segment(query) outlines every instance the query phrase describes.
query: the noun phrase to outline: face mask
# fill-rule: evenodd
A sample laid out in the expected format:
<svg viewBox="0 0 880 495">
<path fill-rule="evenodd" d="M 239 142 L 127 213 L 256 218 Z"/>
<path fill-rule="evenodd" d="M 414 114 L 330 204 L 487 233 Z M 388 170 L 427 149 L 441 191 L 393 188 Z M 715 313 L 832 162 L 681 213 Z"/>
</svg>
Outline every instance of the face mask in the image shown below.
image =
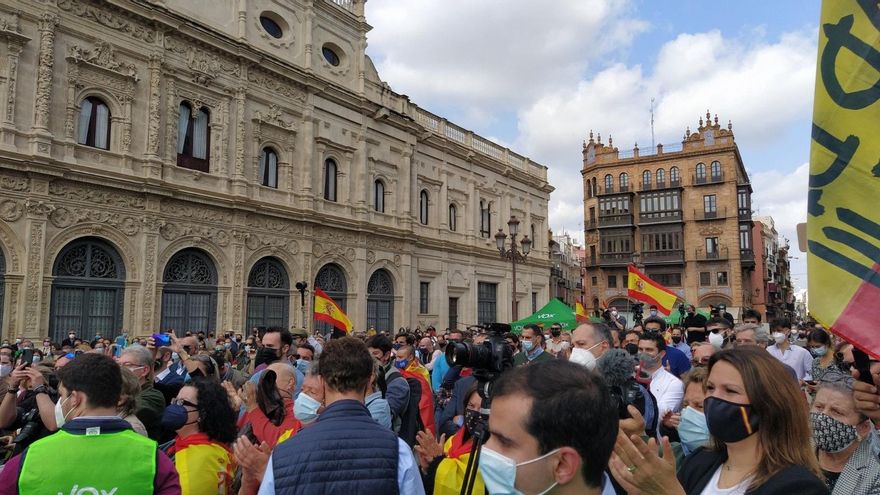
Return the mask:
<svg viewBox="0 0 880 495">
<path fill-rule="evenodd" d="M 226 349 L 230 349 L 231 347 L 231 343 L 229 342 L 225 343 L 224 344 L 224 348 Z"/>
<path fill-rule="evenodd" d="M 240 343 L 242 341 L 242 337 L 237 337 L 236 336 L 235 341 Z"/>
<path fill-rule="evenodd" d="M 32 363 L 35 364 L 39 363 L 41 362 L 41 358 L 39 356 L 35 355 L 32 360 Z"/>
<path fill-rule="evenodd" d="M 185 406 L 178 404 L 169 404 L 164 411 L 161 420 L 161 425 L 168 430 L 177 431 L 185 426 L 199 421 L 187 422 L 189 412 Z"/>
<path fill-rule="evenodd" d="M 105 348 L 103 347 L 97 347 L 94 349 L 96 353 L 103 353 L 105 350 Z"/>
<path fill-rule="evenodd" d="M 722 349 L 724 341 L 724 336 L 720 332 L 716 333 L 714 332 L 710 332 L 708 337 L 709 343 L 717 349 Z"/>
<path fill-rule="evenodd" d="M 265 347 L 261 347 L 257 352 L 255 359 L 255 366 L 257 367 L 263 364 L 271 364 L 279 359 L 277 350 Z"/>
<path fill-rule="evenodd" d="M 859 438 L 855 427 L 841 422 L 825 414 L 814 412 L 810 414 L 813 434 L 813 439 L 815 444 L 818 449 L 829 453 L 837 453 L 843 451 Z"/>
<path fill-rule="evenodd" d="M 638 352 L 638 348 L 637 344 L 631 343 L 629 343 L 624 346 L 625 350 L 631 355 L 635 356 Z"/>
<path fill-rule="evenodd" d="M 714 397 L 706 397 L 704 404 L 704 413 L 710 434 L 721 442 L 732 443 L 741 441 L 758 431 L 759 419 L 752 409 L 751 405 L 738 404 Z"/>
<path fill-rule="evenodd" d="M 16 344 L 20 344 L 22 341 L 22 339 L 20 338 L 16 338 L 15 341 Z"/>
<path fill-rule="evenodd" d="M 518 463 L 484 446 L 479 461 L 480 472 L 487 491 L 493 495 L 523 495 L 515 487 L 517 467 L 533 463 L 544 459 L 556 453 L 559 449 L 554 450 L 534 459 Z M 546 494 L 559 483 L 554 481 L 552 485 L 537 495 Z"/>
<path fill-rule="evenodd" d="M 63 400 L 59 400 L 54 407 L 54 413 L 56 424 L 59 429 L 65 424 L 67 415 L 63 413 L 63 404 L 72 396 L 68 395 L 68 397 Z"/>
<path fill-rule="evenodd" d="M 828 349 L 825 347 L 820 347 L 818 348 L 811 348 L 810 350 L 811 354 L 815 357 L 822 357 L 826 355 Z"/>
<path fill-rule="evenodd" d="M 399 359 L 394 361 L 394 366 L 398 369 L 402 370 L 406 369 L 406 368 L 408 364 L 408 359 Z"/>
<path fill-rule="evenodd" d="M 75 334 L 69 334 L 68 336 L 71 340 L 75 338 Z"/>
<path fill-rule="evenodd" d="M 427 347 L 419 347 L 420 352 L 424 354 L 426 354 L 428 351 Z"/>
<path fill-rule="evenodd" d="M 780 344 L 784 342 L 786 338 L 784 333 L 776 332 L 774 334 L 773 332 L 773 337 L 776 344 Z"/>
<path fill-rule="evenodd" d="M 653 370 L 659 366 L 661 360 L 659 356 L 653 356 L 646 353 L 642 352 L 638 354 L 639 362 L 642 368 L 649 370 Z"/>
<path fill-rule="evenodd" d="M 650 314 L 652 317 L 656 317 L 658 313 L 657 310 L 650 310 Z"/>
<path fill-rule="evenodd" d="M 172 361 L 176 363 L 180 361 L 180 357 L 178 353 L 176 352 L 172 352 Z"/>
<path fill-rule="evenodd" d="M 532 341 L 523 340 L 521 343 L 522 347 L 525 352 L 529 352 L 533 349 L 534 345 L 534 342 Z"/>
<path fill-rule="evenodd" d="M 301 392 L 294 402 L 294 409 L 293 413 L 297 420 L 304 424 L 309 424 L 313 422 L 317 419 L 318 414 L 317 412 L 321 405 L 322 404 L 304 392 Z"/>
<path fill-rule="evenodd" d="M 561 331 L 556 329 L 552 329 L 551 332 L 552 337 L 558 337 L 561 335 Z"/>
<path fill-rule="evenodd" d="M 399 343 L 394 343 L 392 346 L 392 347 L 394 350 L 398 350 L 404 345 Z"/>
<path fill-rule="evenodd" d="M 678 344 L 682 341 L 682 337 L 680 336 L 672 336 L 672 339 L 673 343 Z"/>
<path fill-rule="evenodd" d="M 613 317 L 617 317 L 618 316 L 618 312 L 615 310 L 616 311 L 612 311 L 611 314 Z"/>
<path fill-rule="evenodd" d="M 307 373 L 311 366 L 311 362 L 303 359 L 298 359 L 296 362 L 296 368 L 305 375 Z"/>
<path fill-rule="evenodd" d="M 473 431 L 478 423 L 481 417 L 480 412 L 475 410 L 467 409 L 464 415 L 464 425 L 466 425 L 469 431 Z"/>
<path fill-rule="evenodd" d="M 4 377 L 10 374 L 13 368 L 11 364 L 3 364 L 5 365 L 0 365 L 0 377 Z"/>
<path fill-rule="evenodd" d="M 681 413 L 680 423 L 677 430 L 682 444 L 689 452 L 693 452 L 698 448 L 709 444 L 709 432 L 705 415 L 691 407 L 686 407 Z"/>
<path fill-rule="evenodd" d="M 601 342 L 592 346 L 588 349 L 576 348 L 572 349 L 569 359 L 572 362 L 584 366 L 591 371 L 596 368 L 597 363 L 596 358 L 590 350 L 598 346 Z"/>
</svg>

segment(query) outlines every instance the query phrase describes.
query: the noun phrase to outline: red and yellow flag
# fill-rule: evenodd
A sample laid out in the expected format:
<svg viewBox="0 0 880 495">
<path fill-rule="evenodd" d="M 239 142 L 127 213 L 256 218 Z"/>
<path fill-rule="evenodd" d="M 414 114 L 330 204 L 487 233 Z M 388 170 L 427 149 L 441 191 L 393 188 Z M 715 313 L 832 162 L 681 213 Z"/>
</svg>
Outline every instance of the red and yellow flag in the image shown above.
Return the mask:
<svg viewBox="0 0 880 495">
<path fill-rule="evenodd" d="M 581 322 L 585 322 L 589 320 L 589 318 L 586 312 L 584 307 L 581 302 L 577 301 L 576 304 L 576 309 L 575 313 L 576 317 L 576 321 Z"/>
<path fill-rule="evenodd" d="M 330 324 L 337 328 L 346 332 L 350 332 L 353 326 L 350 320 L 342 309 L 325 293 L 319 289 L 315 289 L 314 296 L 314 319 Z"/>
<path fill-rule="evenodd" d="M 880 93 L 877 80 L 880 67 L 880 22 L 877 2 L 849 0 L 825 0 L 822 4 L 813 115 L 807 219 L 808 279 L 811 315 L 824 326 L 876 358 L 880 358 L 880 336 L 873 313 L 880 297 L 880 212 L 875 205 L 880 186 L 880 139 Z"/>
<path fill-rule="evenodd" d="M 628 270 L 628 296 L 632 298 L 650 305 L 656 305 L 659 311 L 666 314 L 670 314 L 678 298 L 675 293 L 649 278 L 641 272 L 633 265 L 629 265 Z"/>
</svg>

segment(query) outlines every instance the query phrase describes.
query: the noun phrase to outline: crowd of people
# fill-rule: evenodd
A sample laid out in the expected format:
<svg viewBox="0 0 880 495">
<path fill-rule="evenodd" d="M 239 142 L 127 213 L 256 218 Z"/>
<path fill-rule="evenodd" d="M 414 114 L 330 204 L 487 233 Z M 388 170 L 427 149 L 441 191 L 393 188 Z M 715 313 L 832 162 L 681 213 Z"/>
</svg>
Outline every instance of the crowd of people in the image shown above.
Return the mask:
<svg viewBox="0 0 880 495">
<path fill-rule="evenodd" d="M 726 312 L 706 319 L 689 307 L 679 324 L 671 325 L 652 308 L 648 316 L 631 327 L 615 310 L 605 322 L 580 323 L 575 329 L 526 325 L 520 333 L 492 334 L 484 328 L 353 333 L 324 336 L 300 329 L 262 328 L 246 333 L 158 333 L 146 337 L 86 338 L 72 332 L 61 342 L 20 339 L 0 345 L 0 445 L 3 449 L 0 494 L 50 493 L 269 494 L 458 494 L 473 474 L 471 494 L 780 494 L 880 494 L 880 392 L 880 361 L 858 371 L 853 347 L 816 325 L 794 325 L 782 318 L 761 326 L 761 314 L 744 310 L 739 324 Z M 485 370 L 464 366 L 448 355 L 447 348 L 465 343 L 496 356 L 504 369 L 487 380 Z"/>
</svg>

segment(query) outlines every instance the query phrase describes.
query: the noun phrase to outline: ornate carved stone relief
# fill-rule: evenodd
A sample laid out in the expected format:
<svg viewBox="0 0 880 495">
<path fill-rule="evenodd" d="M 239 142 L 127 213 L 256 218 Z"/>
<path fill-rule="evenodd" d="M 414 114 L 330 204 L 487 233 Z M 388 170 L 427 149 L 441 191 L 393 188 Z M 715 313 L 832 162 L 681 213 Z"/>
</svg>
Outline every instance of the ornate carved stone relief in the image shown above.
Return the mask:
<svg viewBox="0 0 880 495">
<path fill-rule="evenodd" d="M 182 55 L 193 74 L 193 82 L 202 85 L 208 85 L 221 74 L 238 78 L 241 74 L 241 66 L 234 61 L 223 58 L 216 54 L 195 46 L 192 41 L 166 35 L 164 41 L 165 48 L 174 53 Z"/>
<path fill-rule="evenodd" d="M 49 185 L 49 195 L 56 196 L 70 200 L 75 200 L 121 208 L 129 208 L 141 210 L 145 208 L 145 201 L 142 196 L 124 191 L 107 189 L 94 186 L 87 186 L 70 182 L 63 180 L 54 180 Z"/>
<path fill-rule="evenodd" d="M 6 106 L 5 115 L 5 121 L 10 124 L 15 124 L 15 106 L 19 57 L 23 47 L 31 39 L 21 34 L 20 29 L 20 12 L 17 11 L 7 15 L 0 16 L 0 38 L 6 39 L 8 48 L 7 57 L 6 87 L 5 102 Z"/>
<path fill-rule="evenodd" d="M 211 240 L 218 245 L 222 247 L 228 246 L 231 240 L 230 235 L 224 230 L 205 226 L 181 224 L 169 223 L 165 223 L 159 230 L 162 237 L 168 241 L 172 241 L 181 237 L 188 236 Z"/>
<path fill-rule="evenodd" d="M 131 236 L 137 234 L 140 230 L 141 225 L 138 219 L 121 213 L 117 211 L 98 210 L 86 208 L 74 208 L 60 207 L 53 210 L 49 216 L 49 219 L 54 226 L 60 228 L 66 228 L 72 225 L 87 223 L 95 223 L 103 225 L 109 225 L 118 229 L 126 235 Z"/>
<path fill-rule="evenodd" d="M 262 248 L 267 247 L 273 248 L 284 251 L 292 255 L 299 253 L 299 247 L 297 241 L 275 236 L 264 236 L 256 234 L 245 234 L 245 244 L 252 252 Z"/>
<path fill-rule="evenodd" d="M 48 130 L 49 111 L 51 104 L 51 91 L 54 60 L 55 29 L 60 21 L 59 17 L 52 13 L 45 13 L 41 15 L 39 23 L 40 43 L 39 47 L 35 102 L 34 127 L 38 129 Z M 41 152 L 48 152 L 48 143 L 40 143 L 46 147 L 37 149 Z"/>
<path fill-rule="evenodd" d="M 245 224 L 257 231 L 269 231 L 279 233 L 289 234 L 298 236 L 303 234 L 302 225 L 293 222 L 281 219 L 260 215 L 252 214 L 248 213 L 245 218 Z"/>
<path fill-rule="evenodd" d="M 150 27 L 116 13 L 104 8 L 98 6 L 87 0 L 58 0 L 57 5 L 62 10 L 83 18 L 89 19 L 97 23 L 109 28 L 129 35 L 136 39 L 149 43 L 154 43 L 156 40 L 156 32 Z"/>
<path fill-rule="evenodd" d="M 307 96 L 304 88 L 289 80 L 284 80 L 259 69 L 255 66 L 251 66 L 248 71 L 247 76 L 248 81 L 261 87 L 278 96 L 290 99 L 301 103 L 305 103 Z"/>
<path fill-rule="evenodd" d="M 202 205 L 196 205 L 176 200 L 163 200 L 160 207 L 161 212 L 177 218 L 181 217 L 225 224 L 231 224 L 233 221 L 233 214 L 227 211 Z"/>
<path fill-rule="evenodd" d="M 0 189 L 11 191 L 22 192 L 30 190 L 30 182 L 29 178 L 22 176 L 10 174 L 0 174 Z"/>
</svg>

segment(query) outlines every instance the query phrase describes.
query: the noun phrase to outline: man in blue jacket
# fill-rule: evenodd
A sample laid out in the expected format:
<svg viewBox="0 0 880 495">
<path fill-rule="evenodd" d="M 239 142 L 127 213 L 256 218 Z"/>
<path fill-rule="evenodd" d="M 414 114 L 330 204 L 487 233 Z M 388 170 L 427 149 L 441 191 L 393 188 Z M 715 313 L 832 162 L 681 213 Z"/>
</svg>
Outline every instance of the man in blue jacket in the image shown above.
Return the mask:
<svg viewBox="0 0 880 495">
<path fill-rule="evenodd" d="M 318 363 L 318 375 L 323 383 L 325 408 L 311 426 L 300 431 L 293 437 L 277 445 L 267 465 L 259 491 L 259 495 L 281 494 L 344 493 L 348 495 L 389 494 L 424 495 L 424 489 L 417 465 L 409 446 L 388 429 L 376 424 L 363 402 L 373 370 L 374 362 L 365 344 L 355 337 L 344 337 L 328 341 Z"/>
</svg>

